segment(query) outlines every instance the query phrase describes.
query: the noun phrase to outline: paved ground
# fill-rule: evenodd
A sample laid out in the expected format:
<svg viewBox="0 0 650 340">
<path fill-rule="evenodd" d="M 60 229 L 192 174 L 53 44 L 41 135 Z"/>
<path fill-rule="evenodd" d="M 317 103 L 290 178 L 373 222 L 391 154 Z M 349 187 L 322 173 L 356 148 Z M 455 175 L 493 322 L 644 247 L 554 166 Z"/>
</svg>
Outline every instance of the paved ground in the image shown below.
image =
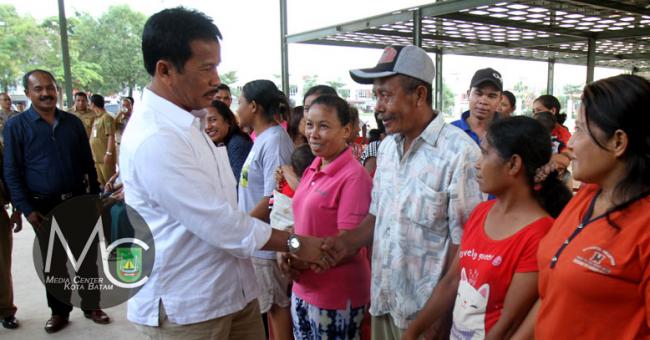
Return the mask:
<svg viewBox="0 0 650 340">
<path fill-rule="evenodd" d="M 47 305 L 44 286 L 38 278 L 33 265 L 32 254 L 32 248 L 35 235 L 29 224 L 24 220 L 24 229 L 14 236 L 13 263 L 13 272 L 15 303 L 18 309 L 16 316 L 21 324 L 20 328 L 13 330 L 8 330 L 0 326 L 0 340 L 26 340 L 55 339 L 78 340 L 97 339 L 137 340 L 145 338 L 126 320 L 126 304 L 121 305 L 105 310 L 112 319 L 112 323 L 108 325 L 98 325 L 89 320 L 85 319 L 80 309 L 75 308 L 70 316 L 70 324 L 64 329 L 54 334 L 46 334 L 43 328 L 50 315 L 50 311 Z"/>
</svg>

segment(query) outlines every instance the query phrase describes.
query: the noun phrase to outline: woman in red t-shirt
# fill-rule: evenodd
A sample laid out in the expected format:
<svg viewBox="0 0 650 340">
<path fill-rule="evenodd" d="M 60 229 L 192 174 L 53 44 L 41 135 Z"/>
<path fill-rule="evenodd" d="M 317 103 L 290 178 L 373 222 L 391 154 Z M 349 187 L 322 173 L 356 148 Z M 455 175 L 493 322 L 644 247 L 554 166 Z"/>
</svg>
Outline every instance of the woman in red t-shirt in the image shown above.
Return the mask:
<svg viewBox="0 0 650 340">
<path fill-rule="evenodd" d="M 539 300 L 516 335 L 518 339 L 531 339 L 534 335 L 535 339 L 650 339 L 650 178 L 650 113 L 650 81 L 637 76 L 620 75 L 595 82 L 585 87 L 575 131 L 568 144 L 574 155 L 573 166 L 574 177 L 585 184 L 558 218 L 547 235 L 540 243 L 538 257 L 539 269 Z"/>
<path fill-rule="evenodd" d="M 476 166 L 478 179 L 481 191 L 494 195 L 497 199 L 478 204 L 466 223 L 460 246 L 449 270 L 435 288 L 429 300 L 405 333 L 404 339 L 416 339 L 433 324 L 443 319 L 453 305 L 453 322 L 450 339 L 504 339 L 515 331 L 537 298 L 537 270 L 536 255 L 538 242 L 546 234 L 552 223 L 552 216 L 557 216 L 571 196 L 567 188 L 558 180 L 556 172 L 547 173 L 551 150 L 549 132 L 537 121 L 529 117 L 517 116 L 498 120 L 492 123 L 481 145 L 482 157 Z"/>
</svg>

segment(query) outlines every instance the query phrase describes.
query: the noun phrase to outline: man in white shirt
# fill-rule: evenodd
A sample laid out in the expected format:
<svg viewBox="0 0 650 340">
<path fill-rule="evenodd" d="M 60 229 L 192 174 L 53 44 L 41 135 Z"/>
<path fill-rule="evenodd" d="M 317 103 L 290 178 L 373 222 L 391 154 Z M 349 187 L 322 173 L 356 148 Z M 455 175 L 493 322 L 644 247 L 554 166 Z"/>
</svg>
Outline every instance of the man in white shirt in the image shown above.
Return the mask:
<svg viewBox="0 0 650 340">
<path fill-rule="evenodd" d="M 120 161 L 126 202 L 142 216 L 152 231 L 156 248 L 155 263 L 148 281 L 136 295 L 129 300 L 127 318 L 152 339 L 264 339 L 264 334 L 257 301 L 258 289 L 250 257 L 256 249 L 289 251 L 306 260 L 313 262 L 321 258 L 318 239 L 299 236 L 276 230 L 238 210 L 236 200 L 236 181 L 229 165 L 225 148 L 216 148 L 204 131 L 199 111 L 208 106 L 216 93 L 220 81 L 217 70 L 220 59 L 219 31 L 210 18 L 199 12 L 178 7 L 161 11 L 148 19 L 144 27 L 142 45 L 145 67 L 153 79 L 143 93 L 142 102 L 134 111 L 122 139 Z"/>
</svg>

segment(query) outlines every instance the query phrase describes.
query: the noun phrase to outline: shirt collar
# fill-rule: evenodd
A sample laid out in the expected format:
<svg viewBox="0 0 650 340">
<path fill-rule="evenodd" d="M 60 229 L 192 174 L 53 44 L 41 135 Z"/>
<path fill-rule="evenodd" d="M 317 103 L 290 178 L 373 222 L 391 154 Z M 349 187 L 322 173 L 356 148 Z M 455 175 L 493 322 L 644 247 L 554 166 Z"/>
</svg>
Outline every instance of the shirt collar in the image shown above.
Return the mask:
<svg viewBox="0 0 650 340">
<path fill-rule="evenodd" d="M 23 113 L 29 117 L 31 121 L 36 121 L 40 119 L 42 119 L 39 113 L 34 109 L 33 105 L 30 105 L 29 109 Z M 64 118 L 64 117 L 61 113 L 62 111 L 57 108 L 55 110 L 55 120 L 60 120 Z"/>
<path fill-rule="evenodd" d="M 441 113 L 437 112 L 434 118 L 416 139 L 421 139 L 425 142 L 435 147 L 435 145 L 445 124 L 444 118 Z M 404 135 L 400 134 L 395 138 L 399 145 L 404 139 Z"/>
<path fill-rule="evenodd" d="M 186 128 L 192 126 L 198 118 L 189 112 L 186 111 L 164 98 L 155 93 L 148 88 L 145 88 L 142 96 L 142 107 L 150 107 L 158 115 L 164 117 L 174 125 Z"/>
<path fill-rule="evenodd" d="M 354 161 L 353 157 L 352 152 L 350 147 L 347 147 L 341 154 L 324 169 L 320 169 L 322 162 L 322 158 L 317 156 L 309 167 L 315 172 L 321 172 L 327 175 L 332 176 L 335 174 L 349 162 Z"/>
<path fill-rule="evenodd" d="M 459 127 L 466 132 L 471 131 L 471 128 L 467 122 L 467 118 L 468 119 L 470 115 L 470 111 L 469 110 L 462 113 L 460 121 L 459 120 L 460 126 Z"/>
</svg>

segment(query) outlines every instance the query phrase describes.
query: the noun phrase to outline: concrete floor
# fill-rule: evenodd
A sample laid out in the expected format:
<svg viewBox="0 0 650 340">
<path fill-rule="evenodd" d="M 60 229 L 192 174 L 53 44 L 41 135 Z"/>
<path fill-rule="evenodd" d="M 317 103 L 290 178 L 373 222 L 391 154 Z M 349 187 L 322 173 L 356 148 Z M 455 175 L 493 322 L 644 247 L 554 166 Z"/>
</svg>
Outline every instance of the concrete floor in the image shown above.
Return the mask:
<svg viewBox="0 0 650 340">
<path fill-rule="evenodd" d="M 111 324 L 105 325 L 94 324 L 91 320 L 85 319 L 80 309 L 75 308 L 70 316 L 70 323 L 65 329 L 53 334 L 47 334 L 44 330 L 44 326 L 50 315 L 50 310 L 47 306 L 44 286 L 37 276 L 32 259 L 32 251 L 35 234 L 27 221 L 23 220 L 24 227 L 22 231 L 14 235 L 13 260 L 13 266 L 14 302 L 18 309 L 16 316 L 20 323 L 20 327 L 15 330 L 9 330 L 0 326 L 0 340 L 28 340 L 51 339 L 83 340 L 92 339 L 136 340 L 145 339 L 126 318 L 126 303 L 104 310 L 112 319 Z"/>
</svg>

